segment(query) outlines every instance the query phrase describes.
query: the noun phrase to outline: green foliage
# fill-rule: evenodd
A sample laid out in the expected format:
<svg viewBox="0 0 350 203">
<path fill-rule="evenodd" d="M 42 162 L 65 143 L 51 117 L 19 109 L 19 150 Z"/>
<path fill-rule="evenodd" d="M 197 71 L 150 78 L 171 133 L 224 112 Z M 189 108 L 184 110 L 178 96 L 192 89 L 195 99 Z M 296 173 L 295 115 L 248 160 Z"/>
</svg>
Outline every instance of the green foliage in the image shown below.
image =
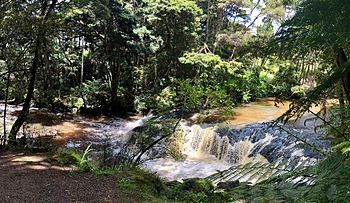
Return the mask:
<svg viewBox="0 0 350 203">
<path fill-rule="evenodd" d="M 238 201 L 251 202 L 346 202 L 350 197 L 348 192 L 350 188 L 349 181 L 350 161 L 349 157 L 339 154 L 334 154 L 313 166 L 299 166 L 295 161 L 279 163 L 280 166 L 276 166 L 276 163 L 268 164 L 249 164 L 237 167 L 235 166 L 228 170 L 217 174 L 207 179 L 194 178 L 183 180 L 183 183 L 176 181 L 166 182 L 154 174 L 142 168 L 136 167 L 121 166 L 113 170 L 98 172 L 101 174 L 114 174 L 118 179 L 118 186 L 125 190 L 138 195 L 146 201 L 155 202 L 230 202 Z M 223 175 L 235 179 L 250 175 L 252 179 L 256 179 L 262 174 L 261 181 L 254 185 L 236 181 L 229 181 L 221 182 L 214 188 L 211 180 L 217 176 L 222 181 Z M 275 174 L 267 178 L 265 168 Z"/>
<path fill-rule="evenodd" d="M 157 95 L 148 101 L 146 101 L 146 105 L 150 106 L 155 104 L 156 109 L 165 110 L 177 108 L 178 109 L 195 110 L 222 107 L 229 107 L 238 102 L 248 102 L 260 97 L 274 96 L 287 99 L 297 95 L 292 95 L 292 87 L 299 85 L 299 81 L 295 78 L 299 78 L 299 74 L 293 64 L 289 61 L 283 62 L 273 57 L 266 59 L 250 59 L 240 60 L 241 62 L 223 60 L 220 56 L 209 53 L 201 53 L 189 52 L 179 59 L 182 64 L 182 69 L 184 72 L 181 79 L 171 78 L 172 84 L 166 87 Z"/>
<path fill-rule="evenodd" d="M 336 85 L 337 81 L 339 81 L 346 72 L 350 70 L 350 63 L 348 62 L 346 63 L 336 70 L 331 73 L 326 79 L 313 90 L 307 93 L 305 96 L 298 100 L 293 101 L 291 105 L 289 110 L 281 116 L 278 120 L 282 120 L 286 122 L 287 121 L 293 117 L 295 118 L 299 118 L 301 116 L 310 109 L 313 104 L 319 102 L 317 101 L 321 101 L 322 98 L 327 95 L 327 91 Z"/>
<path fill-rule="evenodd" d="M 186 54 L 179 59 L 183 66 L 182 70 L 184 74 L 183 74 L 181 79 L 172 78 L 172 84 L 166 87 L 154 98 L 157 109 L 163 110 L 172 109 L 182 109 L 188 111 L 210 108 L 213 108 L 221 106 L 232 106 L 233 103 L 224 88 L 224 82 L 225 78 L 229 77 L 229 73 L 233 73 L 236 69 L 236 63 L 232 62 L 231 63 L 222 61 L 219 56 L 211 54 L 204 54 L 191 52 Z"/>
<path fill-rule="evenodd" d="M 89 160 L 89 154 L 90 154 L 92 150 L 91 148 L 91 144 L 84 150 L 83 154 L 78 153 L 77 149 L 75 148 L 68 148 L 58 154 L 58 160 L 61 164 L 66 165 L 73 165 L 77 167 L 79 172 L 86 172 L 91 171 L 93 170 L 93 166 L 91 162 Z"/>
<path fill-rule="evenodd" d="M 309 88 L 307 85 L 297 85 L 295 86 L 294 86 L 291 88 L 292 94 L 298 96 L 296 97 L 301 97 L 305 96 L 306 93 Z"/>
<path fill-rule="evenodd" d="M 277 41 L 280 48 L 280 53 L 289 56 L 292 54 L 297 54 L 301 56 L 305 55 L 305 54 L 316 50 L 327 51 L 334 46 L 341 46 L 346 44 L 349 39 L 348 32 L 349 34 L 349 16 L 343 14 L 349 12 L 350 6 L 349 1 L 336 0 L 332 1 L 318 0 L 306 0 L 301 3 L 293 17 L 282 24 L 282 26 L 277 34 Z"/>
<path fill-rule="evenodd" d="M 147 111 L 153 108 L 160 111 L 188 105 L 187 109 L 211 108 L 231 105 L 238 102 L 254 100 L 257 96 L 271 96 L 270 71 L 257 69 L 255 62 L 260 60 L 262 49 L 255 51 L 255 38 L 249 28 L 245 27 L 249 19 L 246 8 L 262 9 L 262 4 L 249 1 L 212 1 L 208 6 L 206 1 L 184 0 L 148 0 L 136 2 L 117 0 L 110 1 L 74 0 L 60 3 L 45 27 L 48 33 L 44 38 L 45 44 L 40 51 L 44 55 L 40 61 L 34 100 L 35 106 L 47 108 L 52 111 L 69 111 L 73 108 L 90 108 L 122 114 L 128 111 L 139 110 Z M 28 73 L 25 69 L 30 68 L 34 47 L 33 41 L 40 30 L 40 19 L 33 13 L 39 13 L 43 2 L 10 2 L 1 5 L 0 41 L 7 46 L 0 46 L 0 74 L 14 68 L 10 78 L 9 99 L 15 99 L 16 103 L 22 103 L 26 94 Z M 278 19 L 270 16 L 263 26 L 259 27 L 257 36 L 263 45 L 271 33 L 272 19 Z M 268 1 L 262 15 L 282 14 L 271 10 L 279 10 L 284 3 Z M 0 97 L 4 99 L 5 80 L 0 81 L 1 88 Z M 261 85 L 258 80 L 264 81 Z M 268 74 L 260 74 L 264 71 Z"/>
<path fill-rule="evenodd" d="M 336 104 L 326 110 L 328 110 L 328 123 L 321 126 L 325 131 L 328 138 L 331 138 L 334 144 L 333 150 L 339 153 L 341 153 L 348 156 L 350 155 L 350 146 L 349 137 L 350 113 L 350 109 L 348 105 L 342 105 Z"/>
<path fill-rule="evenodd" d="M 187 79 L 185 80 L 179 80 L 173 83 L 174 87 L 168 87 L 163 90 L 160 95 L 155 98 L 157 109 L 162 110 L 180 109 L 191 112 L 191 111 L 217 107 L 230 106 L 233 104 L 226 92 L 218 85 L 209 86 L 205 86 L 201 84 L 195 84 L 197 83 Z"/>
<path fill-rule="evenodd" d="M 153 148 L 157 148 L 160 145 L 169 147 L 169 149 L 173 148 L 175 151 L 174 144 L 175 143 L 171 143 L 174 137 L 177 133 L 179 129 L 177 128 L 179 124 L 180 120 L 172 118 L 170 114 L 170 118 L 161 118 L 163 119 L 156 118 L 148 120 L 146 124 L 133 130 L 130 134 L 129 138 L 127 142 L 122 149 L 116 156 L 119 164 L 132 165 L 137 165 L 141 164 L 143 160 L 141 158 L 142 155 L 146 155 L 151 158 L 158 157 L 164 157 L 169 154 L 173 153 L 175 156 L 174 151 L 170 152 L 167 152 L 163 150 L 153 150 Z"/>
<path fill-rule="evenodd" d="M 282 98 L 288 99 L 292 97 L 297 97 L 302 95 L 307 89 L 302 85 L 300 86 L 300 84 L 297 78 L 300 78 L 300 74 L 292 64 L 288 62 L 283 62 L 277 61 L 276 65 L 278 71 L 276 71 L 274 77 L 270 83 L 271 85 L 272 83 L 272 92 L 273 90 L 275 96 Z M 299 91 L 295 91 L 297 86 L 304 87 L 302 88 L 304 89 L 299 89 Z"/>
<path fill-rule="evenodd" d="M 344 141 L 334 146 L 333 149 L 336 151 L 346 155 L 350 155 L 350 142 L 348 141 Z"/>
<path fill-rule="evenodd" d="M 210 181 L 206 179 L 194 178 L 190 179 L 185 179 L 182 185 L 182 189 L 185 190 L 191 190 L 195 192 L 212 192 L 214 188 L 214 187 Z"/>
<path fill-rule="evenodd" d="M 172 0 L 168 1 L 162 0 L 147 0 L 143 2 L 145 5 L 142 10 L 142 13 L 145 18 L 145 26 L 150 30 L 152 30 L 152 35 L 157 37 L 160 45 L 155 58 L 151 58 L 150 62 L 157 68 L 156 73 L 162 78 L 156 78 L 160 83 L 163 78 L 167 82 L 168 78 L 163 76 L 177 76 L 180 71 L 178 58 L 186 51 L 188 51 L 195 47 L 200 24 L 200 18 L 202 11 L 196 4 L 195 0 Z M 153 77 L 155 75 L 149 75 L 149 77 Z M 151 64 L 146 64 L 144 65 L 148 66 Z M 152 71 L 154 67 L 150 67 Z"/>
<path fill-rule="evenodd" d="M 335 142 L 336 145 L 340 142 L 344 141 L 344 137 L 341 136 L 340 133 L 347 136 L 350 134 L 348 127 L 350 123 L 350 107 L 347 105 L 343 105 L 335 104 L 332 106 L 328 108 L 330 109 L 327 109 L 328 113 L 328 117 L 327 119 L 329 123 L 321 126 L 324 127 L 327 137 L 333 138 Z"/>
<path fill-rule="evenodd" d="M 298 169 L 293 169 L 289 172 L 273 176 L 255 185 L 248 185 L 243 183 L 230 185 L 231 184 L 219 184 L 216 192 L 224 202 L 241 200 L 251 202 L 345 202 L 349 196 L 348 190 L 350 185 L 348 181 L 349 169 L 350 165 L 349 158 L 335 153 L 333 156 L 328 158 L 320 163 L 314 166 L 303 167 Z M 236 177 L 242 175 L 241 173 L 236 173 Z"/>
<path fill-rule="evenodd" d="M 165 186 L 163 180 L 153 173 L 143 168 L 137 167 L 121 166 L 115 169 L 115 175 L 118 179 L 118 186 L 125 190 L 145 199 L 147 201 L 155 202 L 159 201 L 160 197 L 160 193 L 164 190 Z"/>
<path fill-rule="evenodd" d="M 100 80 L 90 80 L 92 81 L 87 81 L 81 85 L 83 86 L 81 87 L 77 87 L 71 90 L 75 95 L 76 93 L 76 97 L 70 97 L 69 99 L 72 105 L 76 107 L 82 107 L 94 109 L 107 109 L 110 101 L 110 95 L 108 85 Z M 82 99 L 83 103 L 80 103 Z"/>
</svg>

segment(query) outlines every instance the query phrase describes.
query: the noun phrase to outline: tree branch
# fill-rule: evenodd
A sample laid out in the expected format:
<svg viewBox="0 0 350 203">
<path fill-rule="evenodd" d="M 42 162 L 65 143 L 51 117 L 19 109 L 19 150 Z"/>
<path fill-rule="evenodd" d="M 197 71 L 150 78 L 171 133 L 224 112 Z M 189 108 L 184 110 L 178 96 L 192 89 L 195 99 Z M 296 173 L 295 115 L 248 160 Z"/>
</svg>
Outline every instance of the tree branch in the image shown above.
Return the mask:
<svg viewBox="0 0 350 203">
<path fill-rule="evenodd" d="M 0 74 L 0 77 L 4 77 L 5 75 L 14 73 L 17 72 L 28 71 L 31 69 L 26 68 L 28 69 L 23 69 L 8 71 Z"/>
<path fill-rule="evenodd" d="M 153 147 L 158 143 L 164 139 L 168 137 L 174 133 L 175 133 L 176 129 L 178 126 L 182 118 L 181 116 L 177 121 L 171 132 L 162 136 L 149 145 L 149 146 L 142 150 L 135 160 L 133 164 L 134 165 L 138 165 L 142 156 L 150 149 Z"/>
</svg>

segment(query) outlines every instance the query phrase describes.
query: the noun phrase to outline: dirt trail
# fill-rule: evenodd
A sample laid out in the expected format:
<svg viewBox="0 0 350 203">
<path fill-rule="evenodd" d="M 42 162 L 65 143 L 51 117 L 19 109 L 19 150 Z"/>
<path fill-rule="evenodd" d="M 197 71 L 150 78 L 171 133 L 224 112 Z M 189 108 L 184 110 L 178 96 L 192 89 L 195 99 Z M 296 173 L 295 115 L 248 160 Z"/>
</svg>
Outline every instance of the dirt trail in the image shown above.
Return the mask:
<svg viewBox="0 0 350 203">
<path fill-rule="evenodd" d="M 11 152 L 0 152 L 0 202 L 76 202 L 106 202 L 127 203 L 140 202 L 136 197 L 132 197 L 117 187 L 117 181 L 115 177 L 111 176 L 96 175 L 89 173 L 72 173 L 70 168 L 53 165 L 48 161 L 46 156 L 41 154 L 27 155 L 23 153 Z"/>
</svg>

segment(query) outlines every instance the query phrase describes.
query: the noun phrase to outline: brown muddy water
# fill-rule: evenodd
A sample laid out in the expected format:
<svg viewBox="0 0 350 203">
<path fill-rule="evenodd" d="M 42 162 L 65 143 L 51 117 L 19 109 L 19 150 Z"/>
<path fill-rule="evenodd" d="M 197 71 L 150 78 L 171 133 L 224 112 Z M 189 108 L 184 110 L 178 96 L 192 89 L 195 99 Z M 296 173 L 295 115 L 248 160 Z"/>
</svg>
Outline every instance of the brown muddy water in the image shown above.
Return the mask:
<svg viewBox="0 0 350 203">
<path fill-rule="evenodd" d="M 257 134 L 256 128 L 261 129 L 260 123 L 272 121 L 289 109 L 290 101 L 285 101 L 276 103 L 274 98 L 264 98 L 252 103 L 244 104 L 238 106 L 233 109 L 234 115 L 227 118 L 225 122 L 207 125 L 205 124 L 190 124 L 186 121 L 181 122 L 181 127 L 183 131 L 183 135 L 180 146 L 181 152 L 185 158 L 181 160 L 176 160 L 170 157 L 166 157 L 148 161 L 144 163 L 144 166 L 157 173 L 162 177 L 172 180 L 178 180 L 195 177 L 206 177 L 214 173 L 227 169 L 233 165 L 244 164 L 250 162 L 262 162 L 266 163 L 270 162 L 272 158 L 264 152 L 264 149 L 276 140 L 278 140 L 281 133 L 275 130 L 272 132 L 265 132 L 256 140 L 252 141 L 251 136 Z M 31 109 L 31 118 L 24 128 L 24 132 L 29 132 L 37 136 L 48 135 L 53 136 L 56 144 L 69 147 L 78 147 L 83 144 L 89 143 L 98 144 L 105 142 L 107 137 L 112 147 L 113 153 L 117 153 L 122 145 L 127 141 L 129 133 L 136 127 L 140 126 L 151 117 L 131 117 L 127 119 L 115 118 L 102 116 L 100 117 L 87 117 L 70 114 L 55 114 L 42 112 L 37 109 Z M 314 120 L 305 127 L 303 121 L 313 116 L 308 114 L 298 121 L 291 124 L 291 128 L 302 129 L 301 134 L 305 133 L 308 129 L 312 130 L 320 121 Z M 20 107 L 8 105 L 8 115 L 6 119 L 6 128 L 8 131 L 15 120 Z M 297 157 L 303 159 L 305 156 L 300 148 L 295 148 L 295 152 L 291 152 L 290 156 Z M 228 128 L 232 131 L 236 129 L 242 129 L 237 133 L 226 134 L 218 133 L 223 128 Z M 3 117 L 4 104 L 0 102 L 0 116 Z M 195 114 L 188 120 L 196 120 L 201 115 Z M 320 111 L 320 107 L 312 107 L 314 112 Z M 287 146 L 294 150 L 295 144 L 291 143 Z M 273 153 L 280 154 L 286 153 L 280 150 Z M 0 129 L 3 132 L 3 125 L 1 122 Z M 283 139 L 280 143 L 287 143 Z M 255 124 L 259 126 L 250 126 Z"/>
</svg>

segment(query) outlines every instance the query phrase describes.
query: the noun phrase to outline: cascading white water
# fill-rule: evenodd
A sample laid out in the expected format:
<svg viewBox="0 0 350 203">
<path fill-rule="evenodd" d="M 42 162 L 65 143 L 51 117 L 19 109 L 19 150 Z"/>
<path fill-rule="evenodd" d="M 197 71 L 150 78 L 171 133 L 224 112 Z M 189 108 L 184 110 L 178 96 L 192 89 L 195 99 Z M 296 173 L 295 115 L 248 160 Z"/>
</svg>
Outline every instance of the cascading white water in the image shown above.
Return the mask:
<svg viewBox="0 0 350 203">
<path fill-rule="evenodd" d="M 235 110 L 238 116 L 226 127 L 221 127 L 217 124 L 209 126 L 207 125 L 186 125 L 186 123 L 182 123 L 183 136 L 180 148 L 186 158 L 183 160 L 175 160 L 170 157 L 166 157 L 145 162 L 144 165 L 161 176 L 170 180 L 178 180 L 195 177 L 205 177 L 236 165 L 252 162 L 273 162 L 280 159 L 288 160 L 294 158 L 300 160 L 320 158 L 319 154 L 305 147 L 303 143 L 292 138 L 286 133 L 277 128 L 270 128 L 258 122 L 268 121 L 281 114 L 285 109 L 276 108 L 272 102 L 267 104 L 259 102 L 236 108 Z M 117 118 L 101 119 L 102 120 L 89 119 L 82 117 L 74 117 L 74 119 L 64 122 L 56 126 L 49 126 L 49 128 L 53 128 L 59 132 L 65 130 L 64 136 L 68 137 L 66 144 L 71 146 L 75 146 L 87 141 L 96 145 L 104 143 L 107 135 L 114 154 L 117 153 L 125 141 L 133 128 L 140 126 L 151 117 L 141 117 L 134 120 L 126 120 Z M 311 131 L 306 129 L 299 129 L 293 126 L 288 126 L 288 130 L 304 139 L 307 139 L 318 147 L 327 148 L 327 143 L 320 140 L 321 136 L 317 135 Z M 12 114 L 18 109 L 13 106 L 9 106 L 8 126 L 9 128 L 16 117 Z M 0 112 L 3 110 L 0 104 Z M 74 139 L 76 135 L 78 139 Z"/>
<path fill-rule="evenodd" d="M 215 132 L 216 127 L 211 127 L 203 128 L 199 125 L 193 125 L 191 126 L 182 126 L 185 128 L 190 128 L 186 131 L 188 132 L 184 137 L 184 143 L 182 149 L 184 154 L 188 156 L 194 156 L 198 157 L 211 155 L 218 159 L 226 162 L 232 164 L 240 164 L 249 162 L 254 161 L 258 158 L 260 162 L 265 160 L 261 157 L 249 157 L 249 155 L 254 146 L 254 144 L 248 140 L 241 140 L 231 145 L 230 140 L 227 136 L 221 136 Z M 259 139 L 259 144 L 264 143 L 268 144 L 271 140 L 273 136 L 268 136 L 260 141 Z"/>
<path fill-rule="evenodd" d="M 305 147 L 303 143 L 288 135 L 287 132 L 281 131 L 279 127 L 272 127 L 259 123 L 257 124 L 250 124 L 240 128 L 231 127 L 221 128 L 217 126 L 212 127 L 196 125 L 188 126 L 183 124 L 182 127 L 184 133 L 183 138 L 182 152 L 187 158 L 183 161 L 176 161 L 170 158 L 164 158 L 146 162 L 145 166 L 158 173 L 163 177 L 172 180 L 179 180 L 192 177 L 206 177 L 212 174 L 226 169 L 231 166 L 252 163 L 269 163 L 277 161 L 280 162 L 284 160 L 299 160 L 293 165 L 304 164 L 309 164 L 315 160 L 322 157 L 318 152 L 314 151 L 309 147 Z M 300 130 L 286 126 L 283 127 L 289 130 L 293 130 L 297 135 L 318 147 L 327 148 L 328 142 L 321 139 L 321 136 L 315 134 L 309 130 Z M 311 161 L 305 162 L 306 158 Z M 178 167 L 187 169 L 180 169 Z"/>
</svg>

